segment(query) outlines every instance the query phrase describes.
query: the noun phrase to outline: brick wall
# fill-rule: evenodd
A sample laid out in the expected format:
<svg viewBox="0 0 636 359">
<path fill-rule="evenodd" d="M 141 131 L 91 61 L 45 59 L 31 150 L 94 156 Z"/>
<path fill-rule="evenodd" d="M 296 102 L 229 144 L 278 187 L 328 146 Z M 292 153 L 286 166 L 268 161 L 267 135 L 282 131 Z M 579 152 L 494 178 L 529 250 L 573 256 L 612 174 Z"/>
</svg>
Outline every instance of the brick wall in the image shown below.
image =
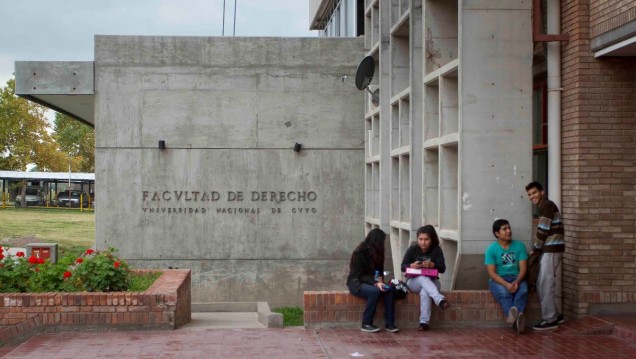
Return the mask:
<svg viewBox="0 0 636 359">
<path fill-rule="evenodd" d="M 632 0 L 589 0 L 590 36 L 593 38 L 607 32 L 626 24 L 627 23 L 636 20 L 636 3 Z"/>
<path fill-rule="evenodd" d="M 593 1 L 576 0 L 562 2 L 562 32 L 570 34 L 570 41 L 562 45 L 562 209 L 566 232 L 567 249 L 564 259 L 564 309 L 567 315 L 587 315 L 590 304 L 634 303 L 636 299 L 636 64 L 635 58 L 594 58 L 590 50 L 590 13 L 592 9 L 608 18 L 611 13 L 600 11 L 602 5 L 621 1 Z"/>
<path fill-rule="evenodd" d="M 18 293 L 14 294 L 0 293 L 0 342 L 21 341 L 42 330 L 67 330 L 111 327 L 125 329 L 173 329 L 190 321 L 190 290 L 191 274 L 190 270 L 166 270 L 146 292 L 73 293 Z"/>
<path fill-rule="evenodd" d="M 448 309 L 444 311 L 433 305 L 430 326 L 465 326 L 469 325 L 488 326 L 500 326 L 505 324 L 501 307 L 487 290 L 446 291 L 444 295 L 451 305 Z M 354 296 L 345 291 L 304 291 L 304 322 L 306 327 L 318 328 L 325 327 L 344 327 L 351 328 L 360 326 L 362 315 L 365 305 L 365 300 Z M 409 293 L 406 299 L 396 301 L 396 326 L 401 327 L 416 327 L 419 322 L 419 294 Z M 540 307 L 535 293 L 531 293 L 526 314 L 529 322 L 540 320 Z M 384 309 L 382 301 L 378 306 L 374 323 L 377 327 L 383 325 L 383 317 Z"/>
</svg>

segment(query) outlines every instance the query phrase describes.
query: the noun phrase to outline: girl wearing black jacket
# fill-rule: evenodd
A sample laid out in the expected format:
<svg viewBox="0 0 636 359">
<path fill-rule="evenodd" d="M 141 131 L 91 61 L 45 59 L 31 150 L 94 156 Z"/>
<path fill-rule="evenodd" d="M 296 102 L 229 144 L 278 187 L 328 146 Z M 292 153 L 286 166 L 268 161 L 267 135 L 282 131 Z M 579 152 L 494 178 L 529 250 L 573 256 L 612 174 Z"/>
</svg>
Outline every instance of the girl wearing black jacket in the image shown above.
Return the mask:
<svg viewBox="0 0 636 359">
<path fill-rule="evenodd" d="M 427 225 L 418 229 L 417 234 L 417 243 L 410 246 L 405 253 L 401 266 L 401 270 L 405 272 L 407 267 L 414 268 L 434 268 L 438 270 L 438 273 L 444 273 L 446 268 L 443 252 L 439 245 L 439 239 L 433 226 Z M 431 299 L 442 309 L 446 309 L 449 305 L 440 291 L 441 286 L 438 278 L 432 278 L 425 276 L 418 276 L 407 279 L 407 286 L 411 292 L 419 293 L 420 297 L 420 312 L 419 327 L 418 331 L 428 331 L 431 312 Z"/>
<path fill-rule="evenodd" d="M 381 329 L 373 325 L 373 321 L 380 296 L 384 297 L 385 315 L 385 329 L 390 332 L 394 333 L 399 331 L 394 322 L 395 320 L 394 294 L 392 290 L 387 288 L 383 283 L 384 259 L 384 252 L 385 232 L 377 228 L 370 231 L 363 242 L 359 244 L 352 254 L 350 262 L 350 271 L 347 280 L 347 285 L 349 290 L 352 295 L 366 299 L 366 306 L 363 314 L 361 331 L 371 333 L 377 332 Z M 377 281 L 374 277 L 376 271 L 380 276 Z"/>
</svg>

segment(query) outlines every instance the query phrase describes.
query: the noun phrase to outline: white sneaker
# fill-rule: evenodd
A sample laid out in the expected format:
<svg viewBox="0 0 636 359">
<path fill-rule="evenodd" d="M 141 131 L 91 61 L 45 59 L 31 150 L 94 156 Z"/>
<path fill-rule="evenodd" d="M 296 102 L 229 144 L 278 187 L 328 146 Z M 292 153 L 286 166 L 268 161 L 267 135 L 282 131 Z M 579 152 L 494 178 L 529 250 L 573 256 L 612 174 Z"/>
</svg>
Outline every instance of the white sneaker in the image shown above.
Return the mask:
<svg viewBox="0 0 636 359">
<path fill-rule="evenodd" d="M 518 309 L 514 306 L 510 308 L 506 321 L 508 324 L 512 324 L 515 323 L 518 316 Z"/>
</svg>

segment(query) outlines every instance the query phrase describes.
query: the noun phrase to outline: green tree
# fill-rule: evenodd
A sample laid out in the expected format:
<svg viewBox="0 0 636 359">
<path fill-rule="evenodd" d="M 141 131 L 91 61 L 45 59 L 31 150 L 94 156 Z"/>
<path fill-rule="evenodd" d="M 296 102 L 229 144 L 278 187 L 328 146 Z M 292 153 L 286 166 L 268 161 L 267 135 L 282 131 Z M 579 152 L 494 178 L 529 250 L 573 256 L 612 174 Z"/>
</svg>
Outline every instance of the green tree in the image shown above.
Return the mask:
<svg viewBox="0 0 636 359">
<path fill-rule="evenodd" d="M 64 169 L 65 157 L 59 150 L 58 146 L 49 133 L 50 126 L 45 117 L 46 108 L 16 96 L 15 91 L 15 80 L 11 78 L 0 91 L 0 170 L 26 170 L 28 164 L 34 164 L 42 171 L 57 171 Z M 25 205 L 26 180 L 22 183 L 22 206 Z"/>
<path fill-rule="evenodd" d="M 7 82 L 6 86 L 0 90 L 0 153 L 3 159 L 3 169 L 10 170 L 26 170 L 27 164 L 38 162 L 38 156 L 43 148 L 43 142 L 48 143 L 53 142 L 47 131 L 50 127 L 44 116 L 45 108 L 15 96 L 15 80 L 11 79 Z M 46 167 L 38 163 L 38 167 Z"/>
<path fill-rule="evenodd" d="M 60 113 L 56 113 L 55 118 L 55 138 L 61 150 L 69 156 L 71 160 L 71 170 L 79 172 L 94 172 L 95 137 L 94 128 Z"/>
</svg>

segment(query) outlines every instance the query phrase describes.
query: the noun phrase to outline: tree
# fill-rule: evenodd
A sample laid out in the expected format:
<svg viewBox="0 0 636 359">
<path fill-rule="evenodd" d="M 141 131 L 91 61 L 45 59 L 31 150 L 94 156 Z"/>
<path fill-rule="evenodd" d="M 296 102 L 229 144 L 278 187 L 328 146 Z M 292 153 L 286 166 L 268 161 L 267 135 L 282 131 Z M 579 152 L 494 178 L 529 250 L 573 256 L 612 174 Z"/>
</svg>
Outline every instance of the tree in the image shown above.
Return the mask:
<svg viewBox="0 0 636 359">
<path fill-rule="evenodd" d="M 64 169 L 65 157 L 60 151 L 57 144 L 49 134 L 50 126 L 45 117 L 45 108 L 15 95 L 15 80 L 11 78 L 0 91 L 0 169 L 25 171 L 28 164 L 34 164 L 42 170 L 56 171 Z M 22 183 L 22 206 L 26 205 L 25 201 L 26 181 Z"/>
<path fill-rule="evenodd" d="M 95 136 L 93 128 L 85 124 L 60 113 L 56 113 L 55 118 L 55 138 L 62 152 L 68 154 L 71 160 L 71 168 L 73 171 L 86 172 L 94 172 Z"/>
</svg>

